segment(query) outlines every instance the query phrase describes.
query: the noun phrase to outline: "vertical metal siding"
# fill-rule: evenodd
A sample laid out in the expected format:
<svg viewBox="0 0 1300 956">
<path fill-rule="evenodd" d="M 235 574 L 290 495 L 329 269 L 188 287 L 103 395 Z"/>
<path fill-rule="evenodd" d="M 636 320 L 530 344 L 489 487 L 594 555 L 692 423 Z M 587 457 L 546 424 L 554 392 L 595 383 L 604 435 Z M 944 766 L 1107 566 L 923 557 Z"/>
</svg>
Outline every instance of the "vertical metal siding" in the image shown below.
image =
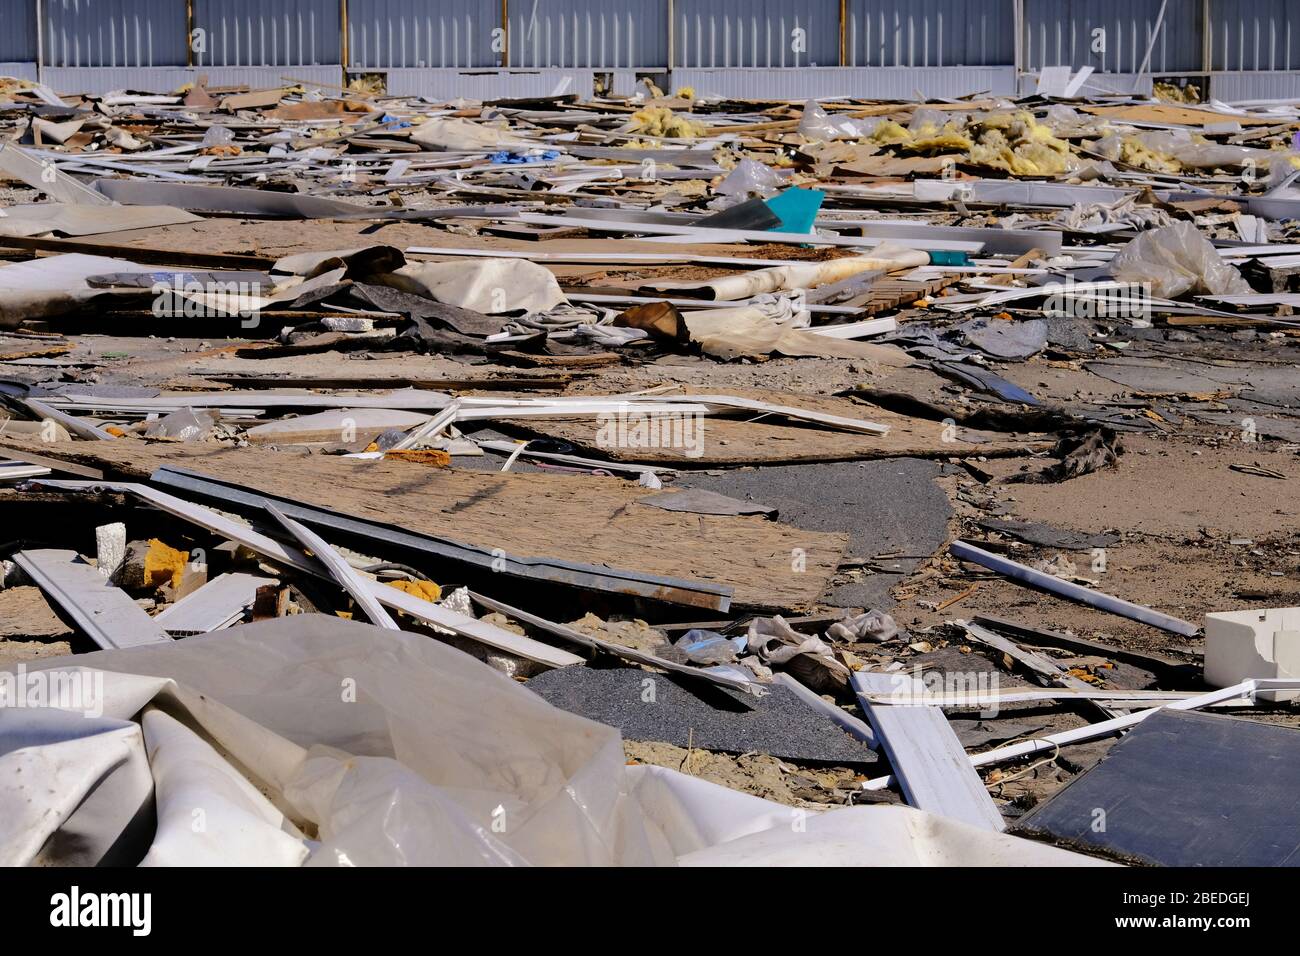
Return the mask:
<svg viewBox="0 0 1300 956">
<path fill-rule="evenodd" d="M 46 23 L 44 33 L 46 63 L 53 66 L 108 66 L 143 67 L 181 65 L 186 64 L 186 4 L 177 0 L 44 0 Z"/>
<path fill-rule="evenodd" d="M 37 57 L 35 0 L 0 0 L 0 62 L 34 62 Z"/>
<path fill-rule="evenodd" d="M 801 0 L 797 4 L 784 0 L 675 0 L 675 66 L 702 68 L 836 66 L 839 61 L 839 0 Z M 796 29 L 803 31 L 802 50 L 795 50 L 794 33 Z"/>
<path fill-rule="evenodd" d="M 878 67 L 927 67 L 969 65 L 1010 65 L 1014 63 L 1014 16 L 1012 0 L 849 0 L 845 25 L 849 66 Z"/>
<path fill-rule="evenodd" d="M 1300 68 L 1300 5 L 1293 0 L 1212 0 L 1210 21 L 1212 68 L 1221 71 L 1288 71 Z"/>
<path fill-rule="evenodd" d="M 336 0 L 193 0 L 195 30 L 204 30 L 204 52 L 194 52 L 195 66 L 287 66 L 337 64 L 341 63 L 340 3 Z"/>
<path fill-rule="evenodd" d="M 1162 0 L 1025 0 L 1025 70 L 1036 70 L 1046 66 L 1091 66 L 1102 73 L 1135 73 L 1140 69 Z M 1203 0 L 1169 0 L 1160 33 L 1152 50 L 1148 73 L 1172 73 L 1202 70 L 1203 56 L 1201 25 Z M 1093 30 L 1105 30 L 1105 51 L 1092 53 Z"/>
<path fill-rule="evenodd" d="M 643 0 L 639 2 L 600 0 L 512 0 L 509 12 L 509 66 L 524 68 L 663 68 L 667 66 L 668 46 L 668 0 Z"/>
<path fill-rule="evenodd" d="M 501 27 L 501 0 L 348 0 L 348 43 L 350 67 L 356 69 L 464 67 L 489 67 L 502 65 L 501 54 L 493 51 L 493 31 Z"/>
</svg>

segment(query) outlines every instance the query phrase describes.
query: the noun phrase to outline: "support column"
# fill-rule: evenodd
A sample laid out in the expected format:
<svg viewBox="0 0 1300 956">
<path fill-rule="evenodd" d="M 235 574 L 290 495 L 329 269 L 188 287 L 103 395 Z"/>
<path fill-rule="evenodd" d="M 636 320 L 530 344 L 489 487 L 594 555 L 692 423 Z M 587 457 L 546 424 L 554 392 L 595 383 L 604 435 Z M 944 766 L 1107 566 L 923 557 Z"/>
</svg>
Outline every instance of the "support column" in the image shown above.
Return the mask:
<svg viewBox="0 0 1300 956">
<path fill-rule="evenodd" d="M 848 41 L 847 18 L 847 0 L 840 0 L 839 5 L 839 64 L 841 67 L 848 66 Z"/>
<path fill-rule="evenodd" d="M 501 0 L 501 24 L 503 44 L 501 64 L 503 68 L 510 68 L 510 29 L 509 0 Z"/>
<path fill-rule="evenodd" d="M 349 30 L 348 0 L 339 0 L 340 6 L 340 54 L 342 75 L 341 84 L 345 89 L 347 86 L 347 73 L 350 65 Z"/>
<path fill-rule="evenodd" d="M 44 83 L 43 74 L 44 64 L 44 47 L 45 25 L 43 14 L 43 0 L 34 0 L 36 39 L 36 52 L 37 82 Z"/>
<path fill-rule="evenodd" d="M 1013 7 L 1014 33 L 1014 57 L 1015 91 L 1019 95 L 1021 77 L 1025 67 L 1024 60 L 1024 0 L 1012 0 Z"/>
</svg>

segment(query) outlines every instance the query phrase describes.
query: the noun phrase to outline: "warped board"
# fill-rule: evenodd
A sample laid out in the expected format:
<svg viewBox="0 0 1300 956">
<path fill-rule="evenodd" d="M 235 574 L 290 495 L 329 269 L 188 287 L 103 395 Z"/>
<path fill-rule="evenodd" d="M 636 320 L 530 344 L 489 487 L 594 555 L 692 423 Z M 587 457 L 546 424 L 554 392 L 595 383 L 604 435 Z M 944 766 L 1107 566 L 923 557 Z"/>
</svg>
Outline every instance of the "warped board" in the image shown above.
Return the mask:
<svg viewBox="0 0 1300 956">
<path fill-rule="evenodd" d="M 103 469 L 105 473 L 144 481 L 159 465 L 172 465 L 240 484 L 251 489 L 410 530 L 521 556 L 550 557 L 733 586 L 735 606 L 798 610 L 813 604 L 825 589 L 847 546 L 847 535 L 807 532 L 759 517 L 709 516 L 670 512 L 636 501 L 648 492 L 634 482 L 606 477 L 469 472 L 398 461 L 375 461 L 271 451 L 155 444 L 134 440 L 47 443 L 0 436 L 0 446 Z M 792 556 L 802 551 L 802 571 Z"/>
<path fill-rule="evenodd" d="M 728 394 L 786 404 L 845 417 L 863 419 L 890 426 L 889 434 L 878 436 L 804 426 L 771 417 L 756 421 L 740 418 L 705 417 L 701 426 L 701 455 L 688 455 L 683 447 L 631 447 L 608 442 L 614 432 L 596 420 L 503 420 L 499 423 L 525 434 L 543 435 L 572 443 L 583 455 L 620 461 L 688 468 L 752 464 L 785 464 L 904 457 L 948 458 L 975 455 L 993 456 L 1016 455 L 1050 449 L 1052 442 L 1045 434 L 1014 435 L 959 428 L 947 442 L 944 423 L 907 416 L 845 398 L 798 396 L 793 399 L 789 393 L 728 389 Z"/>
</svg>

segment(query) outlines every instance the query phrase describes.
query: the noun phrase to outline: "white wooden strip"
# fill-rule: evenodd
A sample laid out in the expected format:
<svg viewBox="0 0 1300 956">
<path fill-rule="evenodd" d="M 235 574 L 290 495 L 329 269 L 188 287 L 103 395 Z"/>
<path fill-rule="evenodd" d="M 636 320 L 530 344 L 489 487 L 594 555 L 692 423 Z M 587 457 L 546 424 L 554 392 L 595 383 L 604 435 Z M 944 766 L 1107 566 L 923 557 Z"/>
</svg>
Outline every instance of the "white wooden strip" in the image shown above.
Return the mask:
<svg viewBox="0 0 1300 956">
<path fill-rule="evenodd" d="M 883 706 L 873 703 L 865 694 L 896 691 L 901 687 L 919 695 L 925 691 L 923 683 L 905 674 L 872 673 L 860 671 L 853 674 L 852 683 L 870 723 L 893 768 L 907 802 L 913 807 L 952 818 L 983 829 L 1001 831 L 1005 824 L 958 738 L 940 709 L 926 706 Z"/>
<path fill-rule="evenodd" d="M 76 552 L 69 550 L 41 549 L 19 552 L 14 555 L 14 560 L 42 591 L 64 610 L 83 631 L 103 649 L 116 649 L 171 641 L 170 636 L 120 588 L 110 584 L 96 568 L 81 560 Z"/>
<path fill-rule="evenodd" d="M 687 225 L 611 221 L 573 216 L 559 217 L 533 213 L 520 213 L 519 221 L 537 225 L 562 226 L 579 226 L 594 232 L 609 232 L 671 237 L 680 237 L 680 242 L 731 243 L 779 243 L 805 245 L 824 245 L 857 248 L 867 248 L 883 244 L 885 240 L 868 237 L 845 237 L 837 234 L 799 233 L 753 230 L 721 229 Z M 893 241 L 889 244 L 908 248 L 978 253 L 984 249 L 984 243 L 923 238 Z"/>
<path fill-rule="evenodd" d="M 893 332 L 897 329 L 897 321 L 892 318 L 881 318 L 837 325 L 814 327 L 807 330 L 811 333 L 832 338 L 843 339 L 856 339 Z"/>
<path fill-rule="evenodd" d="M 259 587 L 277 584 L 278 580 L 270 577 L 239 572 L 223 573 L 154 616 L 153 620 L 170 633 L 184 635 L 211 632 L 228 626 L 240 620 L 245 612 L 255 601 Z"/>
</svg>

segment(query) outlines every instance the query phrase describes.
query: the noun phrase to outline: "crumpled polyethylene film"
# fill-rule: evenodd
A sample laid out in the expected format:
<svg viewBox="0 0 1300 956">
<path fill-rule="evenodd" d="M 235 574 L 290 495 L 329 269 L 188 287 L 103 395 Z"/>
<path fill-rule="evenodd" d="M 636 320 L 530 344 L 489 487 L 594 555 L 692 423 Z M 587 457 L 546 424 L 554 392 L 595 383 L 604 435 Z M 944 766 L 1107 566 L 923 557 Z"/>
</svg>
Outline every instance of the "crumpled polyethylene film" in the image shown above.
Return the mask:
<svg viewBox="0 0 1300 956">
<path fill-rule="evenodd" d="M 1111 261 L 1110 270 L 1113 277 L 1120 281 L 1149 284 L 1153 295 L 1164 298 L 1175 298 L 1187 292 L 1202 294 L 1250 294 L 1251 288 L 1232 265 L 1225 263 L 1215 248 L 1193 223 L 1181 222 L 1142 233 L 1127 244 Z"/>
<path fill-rule="evenodd" d="M 170 643 L 40 661 L 18 676 L 28 682 L 80 675 L 100 681 L 84 712 L 33 705 L 13 692 L 14 671 L 0 716 L 0 864 L 298 865 L 545 865 L 793 862 L 1087 864 L 1095 861 L 1064 851 L 898 807 L 855 807 L 826 812 L 806 828 L 802 812 L 661 768 L 626 766 L 619 732 L 560 710 L 468 655 L 425 637 L 319 615 L 297 615 Z"/>
</svg>

